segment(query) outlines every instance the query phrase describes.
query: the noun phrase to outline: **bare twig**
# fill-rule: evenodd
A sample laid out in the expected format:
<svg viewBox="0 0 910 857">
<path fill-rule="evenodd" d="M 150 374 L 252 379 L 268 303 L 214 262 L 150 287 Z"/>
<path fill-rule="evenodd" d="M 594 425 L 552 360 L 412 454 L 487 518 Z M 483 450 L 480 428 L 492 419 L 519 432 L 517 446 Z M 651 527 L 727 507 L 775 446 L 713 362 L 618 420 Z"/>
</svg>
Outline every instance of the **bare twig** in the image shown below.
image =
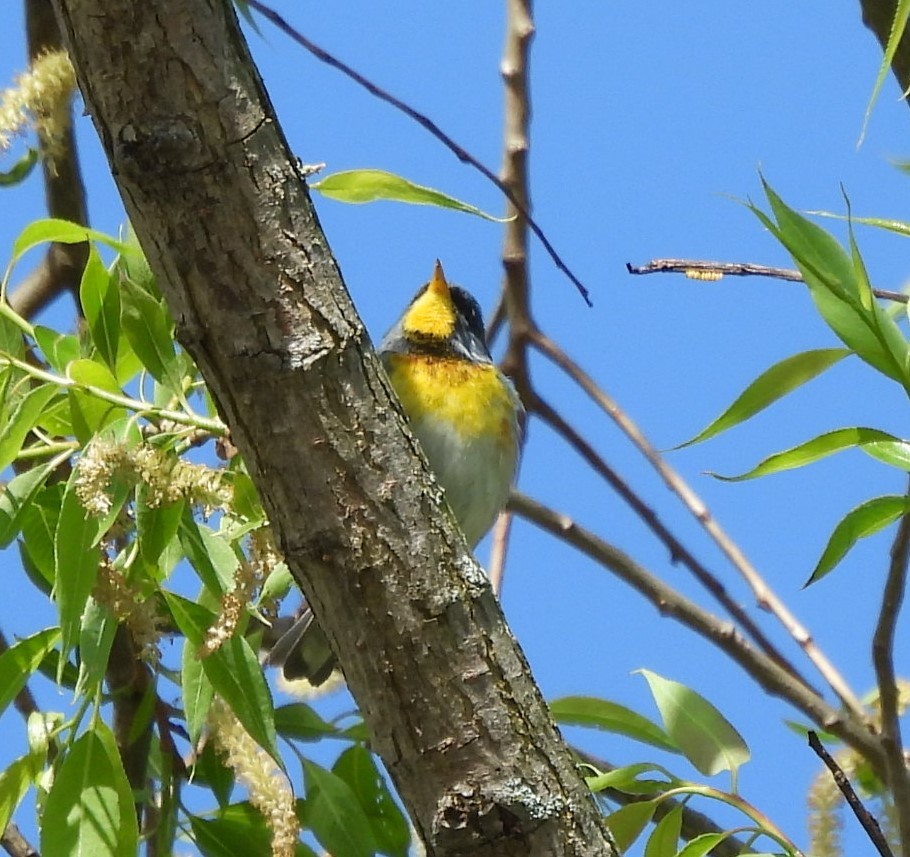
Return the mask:
<svg viewBox="0 0 910 857">
<path fill-rule="evenodd" d="M 308 51 L 317 59 L 341 72 L 378 99 L 390 105 L 423 127 L 444 145 L 462 162 L 472 167 L 498 188 L 520 212 L 558 269 L 562 271 L 575 286 L 587 304 L 591 305 L 589 291 L 563 260 L 538 224 L 522 206 L 519 201 L 491 170 L 444 132 L 429 118 L 380 87 L 314 43 L 289 24 L 282 16 L 258 0 L 247 0 L 248 5 L 257 11 L 290 38 Z"/>
<path fill-rule="evenodd" d="M 10 822 L 0 837 L 0 845 L 12 857 L 40 857 L 39 851 L 26 840 L 14 823 Z"/>
<path fill-rule="evenodd" d="M 770 694 L 785 699 L 822 728 L 836 735 L 864 756 L 876 770 L 884 770 L 884 760 L 881 746 L 873 734 L 862 723 L 831 706 L 782 669 L 765 654 L 755 649 L 734 627 L 686 598 L 642 567 L 626 554 L 577 524 L 568 516 L 555 512 L 523 494 L 513 492 L 509 504 L 510 509 L 561 540 L 571 545 L 630 585 L 654 605 L 661 614 L 670 616 L 715 645 L 743 668 L 745 672 Z"/>
<path fill-rule="evenodd" d="M 578 432 L 547 402 L 538 395 L 526 403 L 530 413 L 537 415 L 565 439 L 589 465 L 591 469 L 606 481 L 670 551 L 671 562 L 684 564 L 699 582 L 718 602 L 765 653 L 781 667 L 813 693 L 821 695 L 783 655 L 742 607 L 729 594 L 724 586 L 672 533 L 663 523 L 652 508 L 648 506 L 604 460 Z"/>
<path fill-rule="evenodd" d="M 876 819 L 864 806 L 856 794 L 846 775 L 836 761 L 827 751 L 821 743 L 816 733 L 810 729 L 808 733 L 808 744 L 829 769 L 835 782 L 854 814 L 882 857 L 894 857 L 892 850 L 884 836 Z"/>
<path fill-rule="evenodd" d="M 888 783 L 892 793 L 898 818 L 902 854 L 910 854 L 910 784 L 901 733 L 899 696 L 893 661 L 895 629 L 905 593 L 908 558 L 910 551 L 910 515 L 905 515 L 900 522 L 891 552 L 891 560 L 883 594 L 882 604 L 873 638 L 872 653 L 878 688 L 881 717 L 881 742 L 884 749 Z"/>
<path fill-rule="evenodd" d="M 868 718 L 862 706 L 839 672 L 815 643 L 809 631 L 801 624 L 748 560 L 738 546 L 726 533 L 700 498 L 664 459 L 631 419 L 563 350 L 537 329 L 528 334 L 534 346 L 577 383 L 604 412 L 610 416 L 658 473 L 669 488 L 704 528 L 752 590 L 759 607 L 769 611 L 777 618 L 859 723 L 868 723 Z"/>
<path fill-rule="evenodd" d="M 717 280 L 724 276 L 764 276 L 794 282 L 805 282 L 799 270 L 765 266 L 751 263 L 729 263 L 701 260 L 671 259 L 655 259 L 642 266 L 633 266 L 630 262 L 626 264 L 627 272 L 634 275 L 644 275 L 656 273 L 682 273 L 691 278 Z M 888 290 L 873 288 L 872 292 L 876 297 L 906 304 L 910 298 L 907 294 Z"/>
</svg>

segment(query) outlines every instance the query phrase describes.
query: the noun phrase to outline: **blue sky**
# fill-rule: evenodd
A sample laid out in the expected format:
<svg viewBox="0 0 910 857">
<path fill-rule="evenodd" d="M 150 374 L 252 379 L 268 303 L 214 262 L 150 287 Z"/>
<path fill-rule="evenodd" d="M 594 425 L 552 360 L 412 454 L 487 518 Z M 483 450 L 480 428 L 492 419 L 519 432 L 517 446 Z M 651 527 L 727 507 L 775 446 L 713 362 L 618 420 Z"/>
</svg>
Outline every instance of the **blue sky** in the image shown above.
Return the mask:
<svg viewBox="0 0 910 857">
<path fill-rule="evenodd" d="M 633 3 L 574 2 L 538 3 L 532 61 L 534 119 L 530 165 L 535 216 L 559 251 L 590 289 L 595 306 L 589 310 L 536 243 L 531 250 L 534 313 L 541 326 L 598 380 L 660 448 L 671 448 L 704 426 L 767 366 L 800 350 L 837 345 L 800 285 L 753 279 L 702 283 L 671 275 L 631 278 L 623 267 L 658 257 L 686 257 L 790 265 L 785 253 L 738 199 L 761 201 L 759 170 L 794 208 L 843 211 L 842 187 L 857 214 L 909 219 L 906 179 L 890 162 L 907 156 L 908 109 L 889 77 L 861 148 L 856 146 L 881 54 L 853 4 L 771 2 L 748 10 L 727 1 Z M 800 590 L 834 525 L 847 510 L 873 495 L 903 491 L 902 475 L 852 452 L 799 471 L 744 484 L 720 484 L 703 471 L 742 472 L 763 456 L 835 427 L 867 424 L 905 436 L 907 405 L 898 391 L 855 361 L 848 361 L 745 427 L 668 457 L 861 694 L 873 686 L 869 645 L 890 545 L 890 530 L 855 549 L 838 573 L 807 591 Z M 717 704 L 750 743 L 755 759 L 741 771 L 740 789 L 797 840 L 805 843 L 803 798 L 818 765 L 802 741 L 781 725 L 793 712 L 739 673 L 725 656 L 653 610 L 621 583 L 571 550 L 517 522 L 502 596 L 505 612 L 547 698 L 576 693 L 610 698 L 657 717 L 643 679 L 631 673 L 641 666 L 690 685 Z M 362 0 L 302 5 L 285 1 L 274 6 L 310 38 L 422 112 L 495 171 L 501 160 L 502 94 L 498 70 L 503 34 L 503 5 L 489 2 L 375 4 Z M 361 166 L 390 170 L 501 214 L 499 193 L 417 126 L 299 49 L 265 22 L 251 47 L 291 146 L 304 163 L 327 162 L 327 173 Z M 317 198 L 318 212 L 352 296 L 376 342 L 440 257 L 450 278 L 470 289 L 489 311 L 500 284 L 500 227 L 473 217 L 388 203 L 353 207 Z M 533 423 L 520 478 L 521 489 L 580 521 L 695 598 L 699 590 L 616 497 L 547 428 Z M 543 361 L 533 361 L 533 380 L 708 566 L 800 664 L 798 651 L 754 605 L 752 598 L 696 524 L 608 420 Z M 94 228 L 116 232 L 124 217 L 89 119 L 79 116 L 79 141 Z M 858 235 L 873 282 L 884 288 L 901 289 L 909 274 L 901 239 L 864 229 Z M 25 222 L 43 214 L 40 188 L 35 180 L 0 196 L 0 258 Z M 0 33 L 0 87 L 22 66 L 24 52 L 16 8 Z M 571 732 L 571 737 L 618 763 L 653 758 L 654 752 L 620 740 Z M 35 627 L 27 612 L 0 610 L 0 624 L 9 635 Z M 68 326 L 69 307 L 62 303 L 48 312 L 50 322 Z M 905 624 L 898 638 L 898 670 L 907 670 Z M 15 582 L 12 552 L 0 564 Z M 857 835 L 853 854 L 869 852 Z M 3 729 L 22 728 L 7 714 Z M 681 775 L 699 776 L 677 762 Z"/>
</svg>

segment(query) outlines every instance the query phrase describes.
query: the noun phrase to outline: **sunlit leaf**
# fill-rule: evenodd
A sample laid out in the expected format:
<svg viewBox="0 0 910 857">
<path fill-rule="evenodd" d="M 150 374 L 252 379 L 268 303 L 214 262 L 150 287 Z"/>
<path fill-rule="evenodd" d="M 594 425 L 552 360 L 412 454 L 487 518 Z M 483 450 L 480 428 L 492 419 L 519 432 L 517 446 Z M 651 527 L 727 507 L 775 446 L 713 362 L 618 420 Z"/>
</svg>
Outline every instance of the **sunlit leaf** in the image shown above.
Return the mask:
<svg viewBox="0 0 910 857">
<path fill-rule="evenodd" d="M 614 789 L 629 794 L 644 795 L 662 792 L 672 787 L 678 780 L 665 767 L 652 763 L 636 763 L 584 778 L 592 792 L 596 793 L 608 789 Z M 666 779 L 641 779 L 641 774 L 653 771 L 663 773 Z"/>
<path fill-rule="evenodd" d="M 632 845 L 652 819 L 657 807 L 657 801 L 641 801 L 628 804 L 607 816 L 605 820 L 621 853 L 625 853 Z"/>
<path fill-rule="evenodd" d="M 25 796 L 31 784 L 40 773 L 33 756 L 30 754 L 19 758 L 8 764 L 0 773 L 0 826 L 5 831 L 14 813 Z"/>
<path fill-rule="evenodd" d="M 421 205 L 429 205 L 456 210 L 496 222 L 506 222 L 506 220 L 489 215 L 478 208 L 431 188 L 415 184 L 400 176 L 384 171 L 372 169 L 359 169 L 332 174 L 315 183 L 309 184 L 311 188 L 330 198 L 343 202 L 357 204 L 383 200 L 396 201 Z"/>
<path fill-rule="evenodd" d="M 859 448 L 870 456 L 889 465 L 910 472 L 910 443 L 903 440 L 865 443 Z"/>
<path fill-rule="evenodd" d="M 844 450 L 856 447 L 862 448 L 865 444 L 883 442 L 900 442 L 897 438 L 885 432 L 874 429 L 861 427 L 848 427 L 823 434 L 792 448 L 775 454 L 763 460 L 752 470 L 736 476 L 726 476 L 714 473 L 709 474 L 716 478 L 726 481 L 740 481 L 759 477 L 804 466 Z"/>
<path fill-rule="evenodd" d="M 742 737 L 713 705 L 697 693 L 684 685 L 662 677 L 648 670 L 638 670 L 640 674 L 646 679 L 664 722 L 664 727 L 686 757 L 703 775 L 711 776 L 722 771 L 731 771 L 734 775 L 740 766 L 749 760 L 750 752 Z"/>
<path fill-rule="evenodd" d="M 150 491 L 146 485 L 141 484 L 136 487 L 136 530 L 139 543 L 140 556 L 150 566 L 154 567 L 169 543 L 176 535 L 187 503 L 183 498 L 170 502 L 151 503 L 149 496 Z"/>
<path fill-rule="evenodd" d="M 123 278 L 121 282 L 121 320 L 123 330 L 132 348 L 142 361 L 144 366 L 155 380 L 175 391 L 179 390 L 181 375 L 174 346 L 171 323 L 164 305 L 131 279 Z"/>
<path fill-rule="evenodd" d="M 62 333 L 37 324 L 34 329 L 35 339 L 45 358 L 54 370 L 61 374 L 65 374 L 67 367 L 70 362 L 79 358 L 81 351 L 79 339 L 75 335 Z"/>
<path fill-rule="evenodd" d="M 0 712 L 4 711 L 22 689 L 47 655 L 56 645 L 60 638 L 60 630 L 56 628 L 49 628 L 14 643 L 0 655 Z"/>
<path fill-rule="evenodd" d="M 38 152 L 36 149 L 29 147 L 26 153 L 8 170 L 0 171 L 0 187 L 9 187 L 20 183 L 26 179 L 31 173 L 38 161 Z"/>
<path fill-rule="evenodd" d="M 83 389 L 71 388 L 68 392 L 74 433 L 81 442 L 87 444 L 101 429 L 127 417 L 126 409 Z M 70 363 L 67 370 L 69 377 L 78 384 L 93 388 L 113 395 L 123 395 L 122 391 L 110 369 L 106 365 L 90 359 L 79 359 Z"/>
<path fill-rule="evenodd" d="M 124 245 L 119 241 L 106 234 L 69 221 L 58 219 L 44 219 L 34 221 L 24 228 L 14 242 L 11 262 L 15 262 L 28 250 L 43 243 L 54 242 L 69 244 L 93 240 L 119 251 L 125 249 Z"/>
<path fill-rule="evenodd" d="M 0 548 L 6 548 L 18 534 L 25 511 L 43 486 L 48 476 L 59 466 L 52 461 L 34 467 L 16 476 L 8 482 L 0 495 Z"/>
<path fill-rule="evenodd" d="M 904 32 L 910 11 L 910 0 L 898 0 L 895 10 L 891 28 L 882 59 L 870 97 L 865 111 L 859 143 L 863 141 L 871 113 L 891 66 Z"/>
<path fill-rule="evenodd" d="M 83 617 L 79 640 L 79 677 L 76 689 L 77 695 L 92 697 L 103 682 L 109 662 L 109 658 L 117 626 L 117 620 L 108 608 L 89 598 Z"/>
<path fill-rule="evenodd" d="M 52 384 L 43 384 L 27 392 L 18 402 L 0 432 L 0 471 L 4 470 L 13 462 L 20 452 L 27 436 L 34 427 L 45 408 L 58 393 L 58 389 Z"/>
<path fill-rule="evenodd" d="M 705 833 L 697 836 L 692 839 L 678 852 L 677 857 L 705 857 L 718 845 L 728 838 L 730 834 L 724 833 Z"/>
<path fill-rule="evenodd" d="M 643 716 L 625 707 L 609 701 L 590 697 L 566 697 L 550 703 L 551 713 L 557 723 L 592 727 L 629 737 L 635 740 L 672 752 L 680 752 L 671 739 L 663 729 Z"/>
<path fill-rule="evenodd" d="M 198 656 L 198 645 L 186 638 L 183 645 L 181 680 L 185 717 L 191 745 L 197 747 L 214 695 L 214 689 L 203 668 L 202 661 Z"/>
<path fill-rule="evenodd" d="M 848 349 L 834 348 L 808 351 L 789 357 L 771 367 L 752 382 L 721 415 L 695 436 L 677 447 L 679 449 L 701 442 L 741 423 L 817 376 L 851 353 Z"/>
<path fill-rule="evenodd" d="M 121 312 L 119 290 L 119 285 L 103 264 L 94 246 L 91 246 L 88 260 L 82 276 L 80 287 L 80 300 L 84 315 L 94 344 L 103 360 L 112 371 L 116 369 L 120 332 L 120 318 Z"/>
<path fill-rule="evenodd" d="M 644 857 L 675 857 L 681 833 L 682 815 L 682 806 L 677 806 L 672 809 L 657 823 L 648 839 L 644 852 Z"/>
<path fill-rule="evenodd" d="M 910 498 L 903 496 L 880 496 L 864 502 L 849 512 L 837 525 L 831 535 L 820 559 L 805 585 L 809 585 L 816 582 L 828 574 L 841 560 L 859 539 L 871 536 L 898 519 L 910 509 Z"/>
</svg>

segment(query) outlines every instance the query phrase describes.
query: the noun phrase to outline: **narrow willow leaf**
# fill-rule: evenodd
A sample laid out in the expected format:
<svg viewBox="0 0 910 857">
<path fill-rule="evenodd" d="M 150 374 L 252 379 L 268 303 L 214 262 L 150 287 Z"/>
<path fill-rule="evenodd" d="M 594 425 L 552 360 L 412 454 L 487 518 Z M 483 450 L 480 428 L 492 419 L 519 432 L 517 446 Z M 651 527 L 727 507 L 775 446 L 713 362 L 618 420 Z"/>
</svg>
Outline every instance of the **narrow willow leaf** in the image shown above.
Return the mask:
<svg viewBox="0 0 910 857">
<path fill-rule="evenodd" d="M 91 240 L 104 244 L 119 252 L 126 249 L 123 243 L 106 234 L 69 221 L 58 219 L 43 219 L 31 223 L 23 229 L 13 244 L 11 264 L 16 262 L 22 255 L 30 249 L 43 243 L 54 242 L 69 244 L 80 243 Z"/>
<path fill-rule="evenodd" d="M 881 442 L 900 442 L 897 438 L 885 432 L 870 428 L 856 427 L 849 427 L 825 433 L 788 450 L 777 453 L 761 461 L 755 468 L 741 475 L 727 476 L 711 473 L 713 477 L 726 481 L 740 481 L 759 477 L 804 466 L 846 449 L 857 447 L 862 448 L 865 444 Z"/>
<path fill-rule="evenodd" d="M 0 548 L 6 548 L 18 534 L 24 514 L 50 474 L 60 465 L 51 461 L 21 473 L 8 482 L 0 496 Z"/>
<path fill-rule="evenodd" d="M 905 236 L 910 236 L 910 223 L 892 219 L 872 217 L 857 217 L 851 215 L 850 220 L 854 223 L 865 225 L 896 233 Z M 847 220 L 846 216 L 838 213 L 821 210 L 815 210 L 807 213 L 817 216 L 839 220 Z"/>
<path fill-rule="evenodd" d="M 188 507 L 183 513 L 178 530 L 178 538 L 188 560 L 202 582 L 211 593 L 219 596 L 229 591 L 234 586 L 234 575 L 239 566 L 239 559 L 224 538 L 212 532 L 210 528 L 196 521 L 191 511 Z"/>
<path fill-rule="evenodd" d="M 181 677 L 182 691 L 187 728 L 191 745 L 197 747 L 214 695 L 214 688 L 205 673 L 198 655 L 198 645 L 194 645 L 189 639 L 185 639 L 183 647 Z"/>
<path fill-rule="evenodd" d="M 593 793 L 597 793 L 606 789 L 614 789 L 630 794 L 642 795 L 662 792 L 674 786 L 678 781 L 668 770 L 659 765 L 651 763 L 637 763 L 585 778 L 586 783 Z M 639 777 L 642 773 L 656 771 L 664 774 L 666 779 L 654 779 L 644 780 Z"/>
<path fill-rule="evenodd" d="M 608 815 L 605 820 L 612 834 L 620 853 L 625 853 L 633 844 L 653 817 L 657 807 L 657 800 L 631 803 Z"/>
<path fill-rule="evenodd" d="M 127 417 L 126 409 L 81 389 L 71 388 L 68 392 L 74 433 L 83 444 L 87 444 L 99 431 L 117 421 Z M 115 395 L 123 395 L 122 391 L 110 369 L 105 365 L 92 359 L 79 359 L 70 363 L 67 371 L 70 378 L 79 384 L 94 388 Z"/>
<path fill-rule="evenodd" d="M 125 857 L 132 857 L 138 852 L 138 829 L 134 798 L 131 786 L 127 778 L 118 746 L 112 730 L 104 722 L 94 725 L 95 733 L 107 757 L 113 776 L 113 786 L 118 796 L 121 818 L 118 833 L 116 854 Z M 130 744 L 138 737 L 132 734 L 127 736 L 127 740 Z M 154 695 L 146 691 L 146 700 L 155 700 Z"/>
<path fill-rule="evenodd" d="M 831 535 L 819 561 L 805 585 L 806 586 L 816 582 L 833 570 L 858 540 L 873 535 L 899 518 L 910 509 L 910 498 L 903 496 L 881 496 L 864 502 L 849 512 L 837 525 Z"/>
<path fill-rule="evenodd" d="M 65 374 L 68 364 L 79 357 L 81 349 L 79 339 L 71 334 L 62 334 L 57 331 L 37 324 L 34 329 L 35 338 L 45 358 L 54 370 L 60 374 Z"/>
<path fill-rule="evenodd" d="M 350 786 L 366 816 L 374 838 L 377 850 L 391 857 L 407 857 L 411 840 L 409 823 L 393 799 L 374 761 L 372 754 L 364 746 L 354 745 L 343 752 L 332 767 L 332 771 Z"/>
<path fill-rule="evenodd" d="M 330 198 L 346 203 L 359 204 L 382 200 L 388 200 L 420 205 L 429 205 L 456 210 L 496 222 L 507 222 L 507 219 L 496 218 L 471 205 L 431 188 L 415 184 L 400 176 L 384 171 L 372 169 L 359 169 L 332 174 L 317 182 L 310 184 L 311 188 Z"/>
<path fill-rule="evenodd" d="M 21 183 L 30 175 L 38 160 L 38 152 L 36 149 L 29 147 L 26 153 L 8 170 L 0 171 L 0 187 L 8 187 Z"/>
<path fill-rule="evenodd" d="M 181 498 L 173 502 L 152 505 L 149 501 L 149 487 L 141 483 L 136 490 L 136 524 L 140 555 L 149 566 L 155 567 L 168 544 L 176 536 L 186 505 L 185 499 Z"/>
<path fill-rule="evenodd" d="M 14 813 L 27 792 L 31 784 L 40 774 L 40 768 L 36 764 L 35 758 L 30 755 L 20 757 L 9 764 L 0 773 L 0 825 L 5 832 Z"/>
<path fill-rule="evenodd" d="M 885 80 L 891 68 L 892 62 L 902 38 L 910 11 L 910 0 L 898 0 L 896 7 L 889 37 L 885 47 L 882 61 L 865 112 L 858 144 L 862 144 L 872 111 Z"/>
<path fill-rule="evenodd" d="M 678 853 L 677 857 L 705 857 L 718 845 L 728 838 L 729 834 L 725 833 L 706 833 L 697 836 L 690 840 Z"/>
<path fill-rule="evenodd" d="M 656 824 L 649 838 L 644 851 L 644 857 L 675 857 L 681 833 L 682 815 L 682 806 L 676 806 Z"/>
<path fill-rule="evenodd" d="M 103 264 L 94 246 L 91 246 L 88 260 L 82 276 L 80 287 L 80 300 L 84 315 L 94 344 L 102 359 L 112 371 L 116 368 L 120 331 L 120 308 L 119 285 Z"/>
<path fill-rule="evenodd" d="M 77 696 L 93 698 L 104 679 L 117 625 L 116 619 L 107 607 L 99 604 L 90 598 L 83 615 L 79 641 L 79 677 L 76 689 Z"/>
<path fill-rule="evenodd" d="M 0 655 L 0 712 L 4 711 L 22 689 L 47 655 L 56 645 L 60 638 L 60 630 L 56 628 L 49 628 L 16 642 Z"/>
<path fill-rule="evenodd" d="M 663 720 L 666 730 L 692 764 L 704 775 L 712 776 L 722 771 L 730 771 L 735 775 L 739 767 L 750 759 L 750 752 L 745 742 L 736 730 L 711 703 L 689 688 L 677 682 L 662 677 L 648 670 L 638 670 L 648 683 Z"/>
<path fill-rule="evenodd" d="M 172 332 L 172 325 L 164 305 L 131 279 L 125 278 L 121 280 L 122 287 L 121 300 L 122 306 L 121 321 L 123 330 L 132 348 L 154 379 L 174 391 L 180 390 L 181 375 L 177 361 Z"/>
<path fill-rule="evenodd" d="M 891 466 L 906 471 L 910 471 L 910 442 L 902 441 L 887 441 L 867 443 L 860 446 L 861 450 L 871 457 Z"/>
<path fill-rule="evenodd" d="M 134 804 L 122 766 L 115 752 L 116 762 L 112 758 L 100 734 L 108 728 L 98 720 L 93 730 L 81 735 L 65 755 L 46 800 L 41 829 L 41 852 L 44 857 L 71 857 L 75 855 L 109 855 L 113 857 L 135 857 L 138 837 Z"/>
<path fill-rule="evenodd" d="M 641 742 L 672 752 L 680 752 L 670 737 L 661 727 L 639 714 L 625 707 L 609 701 L 590 697 L 566 697 L 550 703 L 551 713 L 557 723 L 571 725 L 589 726 L 629 737 Z"/>
<path fill-rule="evenodd" d="M 794 390 L 816 377 L 851 353 L 849 349 L 833 348 L 807 351 L 789 357 L 772 366 L 752 382 L 721 415 L 691 439 L 674 448 L 679 449 L 698 443 L 715 436 L 745 421 Z"/>
<path fill-rule="evenodd" d="M 326 850 L 337 857 L 371 857 L 377 849 L 369 822 L 350 786 L 339 776 L 307 760 L 303 760 L 306 792 L 303 813 L 303 820 Z"/>
<path fill-rule="evenodd" d="M 219 648 L 202 658 L 202 667 L 214 690 L 221 696 L 250 736 L 283 768 L 283 761 L 278 753 L 274 717 L 274 705 L 258 659 L 249 644 L 243 637 L 235 636 L 225 641 Z M 203 606 L 166 591 L 164 597 L 176 624 L 198 654 L 207 630 L 214 620 L 214 615 Z"/>
<path fill-rule="evenodd" d="M 75 487 L 78 477 L 78 470 L 74 470 L 67 482 L 54 537 L 54 590 L 59 613 L 62 636 L 62 652 L 65 657 L 78 642 L 81 626 L 81 618 L 98 573 L 101 549 L 94 543 L 97 525 L 86 513 L 75 491 Z"/>
<path fill-rule="evenodd" d="M 247 802 L 224 807 L 214 818 L 205 818 L 189 814 L 192 836 L 199 851 L 205 857 L 237 857 L 241 855 L 271 855 L 271 831 L 261 813 Z M 295 846 L 294 857 L 317 857 L 314 851 L 299 841 Z"/>
<path fill-rule="evenodd" d="M 58 393 L 58 389 L 53 384 L 43 384 L 29 391 L 16 405 L 7 422 L 0 431 L 0 471 L 4 470 L 13 462 L 20 452 L 27 436 L 37 423 L 43 411 Z"/>
<path fill-rule="evenodd" d="M 292 703 L 277 708 L 275 712 L 275 723 L 278 734 L 285 738 L 307 741 L 316 741 L 327 736 L 339 737 L 339 731 L 336 726 L 326 721 L 313 709 L 305 703 Z"/>
</svg>

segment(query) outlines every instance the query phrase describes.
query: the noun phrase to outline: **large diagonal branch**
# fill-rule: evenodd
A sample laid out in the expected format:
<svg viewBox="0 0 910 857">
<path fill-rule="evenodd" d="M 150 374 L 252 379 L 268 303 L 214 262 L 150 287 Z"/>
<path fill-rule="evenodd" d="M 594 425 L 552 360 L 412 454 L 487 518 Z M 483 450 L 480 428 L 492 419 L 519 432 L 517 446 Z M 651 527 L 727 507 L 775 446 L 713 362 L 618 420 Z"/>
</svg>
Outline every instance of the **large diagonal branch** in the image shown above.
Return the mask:
<svg viewBox="0 0 910 857">
<path fill-rule="evenodd" d="M 79 81 L 135 230 L 178 323 L 178 337 L 199 364 L 259 490 L 288 563 L 300 581 L 340 660 L 379 751 L 432 855 L 608 855 L 614 853 L 598 812 L 578 775 L 484 577 L 449 517 L 440 511 L 440 494 L 406 428 L 341 278 L 228 3 L 184 0 L 56 0 Z"/>
</svg>

